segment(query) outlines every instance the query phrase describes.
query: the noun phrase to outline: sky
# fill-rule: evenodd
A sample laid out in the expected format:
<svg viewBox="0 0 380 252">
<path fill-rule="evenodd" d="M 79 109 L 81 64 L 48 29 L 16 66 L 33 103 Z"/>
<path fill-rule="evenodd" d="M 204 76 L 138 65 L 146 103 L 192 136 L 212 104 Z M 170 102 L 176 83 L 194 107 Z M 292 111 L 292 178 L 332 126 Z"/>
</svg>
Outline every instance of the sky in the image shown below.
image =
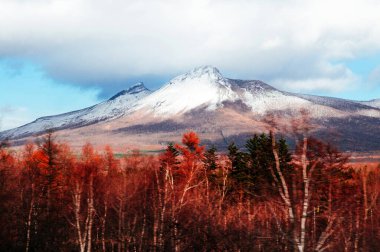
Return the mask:
<svg viewBox="0 0 380 252">
<path fill-rule="evenodd" d="M 147 87 L 154 90 L 175 76 L 202 65 L 214 65 L 226 77 L 245 79 L 258 79 L 282 90 L 360 100 L 380 99 L 380 0 L 265 0 L 186 0 L 4 0 L 0 0 L 0 131 L 22 125 L 42 116 L 61 113 L 83 108 L 104 100 L 139 81 L 143 81 Z"/>
</svg>

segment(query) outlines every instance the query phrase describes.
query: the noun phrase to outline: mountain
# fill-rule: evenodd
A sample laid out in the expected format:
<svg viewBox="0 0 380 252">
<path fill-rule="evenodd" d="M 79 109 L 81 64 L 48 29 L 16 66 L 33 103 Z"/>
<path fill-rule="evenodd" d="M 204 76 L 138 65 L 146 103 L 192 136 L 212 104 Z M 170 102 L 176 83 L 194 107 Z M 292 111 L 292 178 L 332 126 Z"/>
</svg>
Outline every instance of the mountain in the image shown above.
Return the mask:
<svg viewBox="0 0 380 252">
<path fill-rule="evenodd" d="M 47 129 L 58 130 L 81 127 L 108 120 L 114 119 L 123 115 L 127 111 L 134 106 L 135 103 L 140 99 L 150 94 L 152 92 L 145 87 L 143 83 L 137 83 L 128 89 L 120 92 L 108 100 L 93 106 L 79 110 L 53 116 L 42 117 L 30 123 L 20 127 L 2 132 L 0 134 L 0 139 L 8 138 L 13 139 L 17 139 L 46 131 Z"/>
<path fill-rule="evenodd" d="M 379 99 L 375 99 L 368 101 L 362 101 L 359 103 L 373 107 L 380 108 L 380 97 Z"/>
<path fill-rule="evenodd" d="M 125 148 L 125 144 L 132 148 L 157 149 L 171 141 L 178 140 L 181 134 L 187 130 L 195 130 L 200 133 L 205 143 L 224 145 L 229 141 L 238 141 L 253 133 L 267 130 L 268 124 L 263 120 L 268 113 L 274 114 L 279 124 L 286 124 L 299 114 L 300 109 L 308 111 L 314 125 L 314 133 L 329 140 L 334 141 L 343 149 L 359 151 L 366 150 L 380 150 L 380 109 L 377 100 L 362 102 L 343 99 L 285 92 L 277 89 L 259 80 L 241 80 L 225 78 L 216 68 L 209 66 L 204 66 L 193 69 L 189 72 L 174 78 L 157 90 L 153 92 L 149 90 L 140 82 L 127 90 L 122 91 L 103 103 L 84 109 L 60 115 L 40 118 L 33 122 L 15 129 L 9 130 L 0 133 L 0 139 L 20 139 L 19 143 L 31 136 L 43 133 L 48 127 L 57 131 L 57 135 L 64 141 L 73 142 L 78 145 L 88 141 L 100 146 L 108 142 L 119 148 Z"/>
<path fill-rule="evenodd" d="M 201 106 L 207 106 L 208 109 L 214 109 L 221 105 L 223 101 L 227 100 L 232 101 L 236 100 L 238 96 L 232 89 L 231 85 L 228 80 L 224 78 L 216 68 L 208 66 L 197 68 L 185 74 L 179 76 L 175 78 L 151 95 L 137 102 L 136 109 L 146 108 L 150 111 L 157 115 L 165 115 L 165 116 L 185 113 Z"/>
</svg>

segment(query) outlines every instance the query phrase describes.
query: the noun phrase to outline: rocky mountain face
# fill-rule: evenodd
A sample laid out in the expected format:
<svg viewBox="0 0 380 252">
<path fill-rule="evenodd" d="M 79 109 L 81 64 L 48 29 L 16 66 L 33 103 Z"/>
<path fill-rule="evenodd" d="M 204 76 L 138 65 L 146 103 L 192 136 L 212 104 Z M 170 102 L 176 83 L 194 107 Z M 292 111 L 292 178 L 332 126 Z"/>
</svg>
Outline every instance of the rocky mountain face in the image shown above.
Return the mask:
<svg viewBox="0 0 380 252">
<path fill-rule="evenodd" d="M 21 139 L 40 134 L 49 129 L 54 129 L 66 142 L 80 139 L 101 144 L 108 140 L 120 145 L 130 144 L 139 148 L 139 142 L 150 142 L 142 148 L 156 148 L 166 143 L 187 130 L 196 130 L 202 135 L 205 142 L 222 144 L 228 141 L 238 141 L 241 137 L 265 130 L 268 126 L 263 119 L 269 113 L 275 116 L 278 123 L 285 124 L 298 115 L 301 109 L 307 111 L 315 126 L 315 133 L 332 141 L 344 149 L 357 151 L 366 150 L 380 150 L 380 115 L 379 100 L 365 101 L 358 101 L 293 93 L 281 91 L 261 81 L 255 80 L 239 80 L 226 78 L 216 68 L 209 66 L 203 66 L 174 78 L 159 89 L 153 92 L 149 90 L 140 82 L 126 90 L 120 92 L 108 100 L 88 108 L 59 115 L 40 118 L 26 125 L 0 133 L 0 139 Z"/>
</svg>

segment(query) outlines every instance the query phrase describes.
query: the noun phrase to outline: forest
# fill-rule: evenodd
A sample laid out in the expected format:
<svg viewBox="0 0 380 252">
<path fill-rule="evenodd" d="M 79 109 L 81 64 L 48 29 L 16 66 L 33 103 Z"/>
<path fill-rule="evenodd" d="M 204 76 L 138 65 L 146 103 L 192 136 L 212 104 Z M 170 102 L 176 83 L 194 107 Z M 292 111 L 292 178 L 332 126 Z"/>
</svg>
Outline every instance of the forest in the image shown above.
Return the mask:
<svg viewBox="0 0 380 252">
<path fill-rule="evenodd" d="M 35 142 L 26 144 L 21 151 L 14 151 L 5 142 L 0 146 L 0 251 L 7 251 L 219 251 L 380 251 L 380 167 L 351 167 L 349 157 L 331 145 L 306 134 L 299 134 L 296 146 L 291 150 L 287 142 L 278 131 L 272 129 L 265 133 L 254 135 L 246 141 L 246 145 L 239 147 L 231 142 L 226 153 L 218 152 L 215 147 L 205 148 L 196 133 L 188 132 L 183 135 L 182 143 L 168 145 L 165 151 L 158 155 L 145 155 L 136 150 L 121 157 L 117 157 L 109 145 L 99 152 L 89 144 L 84 145 L 80 154 L 72 150 L 69 145 L 56 141 L 54 134 L 48 133 Z"/>
</svg>

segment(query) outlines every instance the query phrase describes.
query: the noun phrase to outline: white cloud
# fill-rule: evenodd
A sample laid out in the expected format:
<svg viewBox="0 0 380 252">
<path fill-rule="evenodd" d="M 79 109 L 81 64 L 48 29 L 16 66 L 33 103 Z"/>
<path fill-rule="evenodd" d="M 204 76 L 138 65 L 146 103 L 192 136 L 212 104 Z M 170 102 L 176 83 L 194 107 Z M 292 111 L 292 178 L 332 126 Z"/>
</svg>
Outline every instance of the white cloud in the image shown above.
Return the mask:
<svg viewBox="0 0 380 252">
<path fill-rule="evenodd" d="M 20 107 L 4 106 L 0 107 L 0 131 L 1 131 L 17 127 L 30 121 L 32 118 L 29 117 L 26 108 Z"/>
<path fill-rule="evenodd" d="M 166 75 L 183 72 L 197 65 L 211 64 L 219 67 L 222 72 L 242 78 L 259 78 L 276 84 L 280 87 L 287 87 L 300 90 L 341 90 L 353 85 L 353 80 L 358 79 L 345 65 L 332 63 L 354 58 L 380 51 L 380 27 L 379 22 L 380 2 L 373 0 L 319 0 L 305 1 L 297 0 L 271 1 L 225 0 L 214 1 L 200 0 L 164 0 L 160 1 L 148 0 L 137 1 L 119 0 L 108 1 L 94 0 L 40 0 L 30 1 L 0 0 L 0 57 L 15 57 L 31 59 L 37 61 L 54 77 L 84 83 L 120 80 L 145 74 Z"/>
<path fill-rule="evenodd" d="M 352 90 L 355 82 L 356 78 L 352 77 L 352 78 L 346 77 L 348 78 L 339 78 L 335 79 L 329 78 L 321 78 L 305 79 L 299 80 L 293 79 L 295 80 L 289 79 L 275 79 L 273 83 L 279 86 L 284 86 L 285 90 L 296 91 L 301 90 L 306 91 L 320 90 L 324 90 L 337 93 L 346 90 Z"/>
</svg>

